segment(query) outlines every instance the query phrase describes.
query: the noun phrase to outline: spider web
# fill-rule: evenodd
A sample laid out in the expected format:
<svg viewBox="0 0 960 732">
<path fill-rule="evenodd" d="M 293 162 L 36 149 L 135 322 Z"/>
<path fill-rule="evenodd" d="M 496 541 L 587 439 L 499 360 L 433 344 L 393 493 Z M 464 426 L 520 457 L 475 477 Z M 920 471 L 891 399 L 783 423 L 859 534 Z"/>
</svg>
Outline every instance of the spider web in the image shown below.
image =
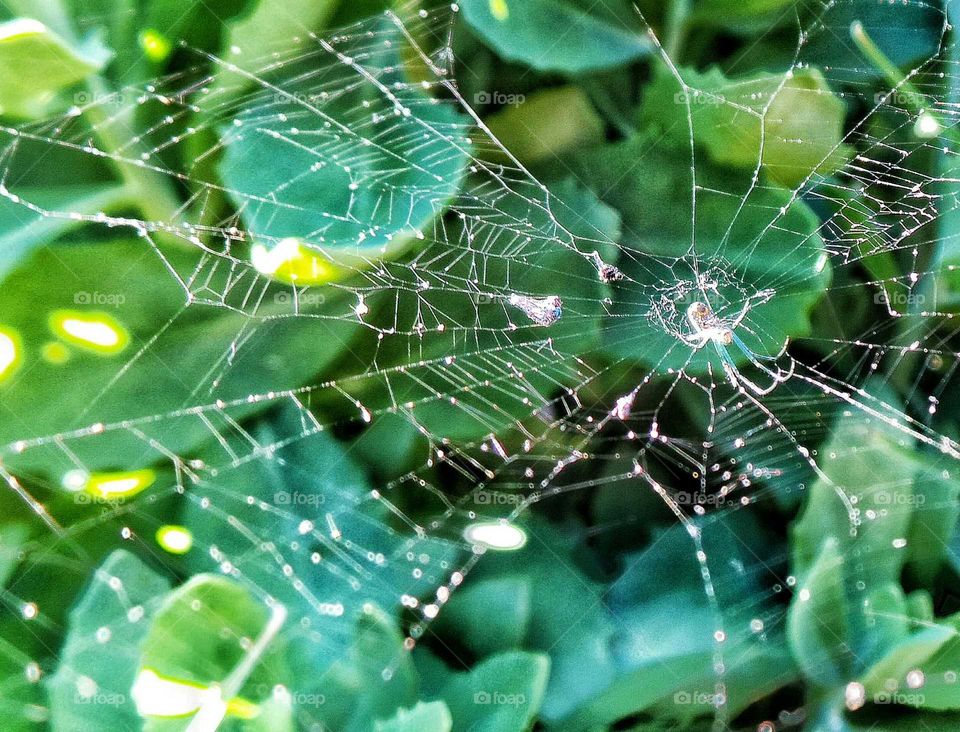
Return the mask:
<svg viewBox="0 0 960 732">
<path fill-rule="evenodd" d="M 610 515 L 597 534 L 643 525 L 642 512 L 664 510 L 680 529 L 699 574 L 713 645 L 714 694 L 709 712 L 719 729 L 729 724 L 727 662 L 737 644 L 764 642 L 730 618 L 753 618 L 770 634 L 784 631 L 783 599 L 797 580 L 784 574 L 785 558 L 744 551 L 759 590 L 751 598 L 734 597 L 731 558 L 709 538 L 745 516 L 772 516 L 818 481 L 832 487 L 853 532 L 863 531 L 865 486 L 840 485 L 828 465 L 866 447 L 823 443 L 841 431 L 923 452 L 944 471 L 922 475 L 936 508 L 951 500 L 933 489 L 954 472 L 959 448 L 938 418 L 957 366 L 950 297 L 943 278 L 952 268 L 947 222 L 956 207 L 952 164 L 956 108 L 947 91 L 956 72 L 947 19 L 933 6 L 912 2 L 883 9 L 885 22 L 907 29 L 920 10 L 942 21 L 939 50 L 896 85 L 879 78 L 864 60 L 822 72 L 857 112 L 824 162 L 849 147 L 851 154 L 831 173 L 812 172 L 786 187 L 770 185 L 761 161 L 734 188 L 713 180 L 696 118 L 712 104 L 765 123 L 773 98 L 697 96 L 657 42 L 657 57 L 678 93 L 689 172 L 684 247 L 657 249 L 657 206 L 624 214 L 619 236 L 608 219 L 616 195 L 585 186 L 593 160 L 550 189 L 502 146 L 454 82 L 456 7 L 389 13 L 322 38 L 310 36 L 259 61 L 194 52 L 193 68 L 111 99 L 83 99 L 62 118 L 0 129 L 0 191 L 12 215 L 55 231 L 110 232 L 103 244 L 64 243 L 89 249 L 89 269 L 74 273 L 84 293 L 136 293 L 154 305 L 128 323 L 120 306 L 114 322 L 131 331 L 130 343 L 64 388 L 97 395 L 79 405 L 40 404 L 25 390 L 29 363 L 6 386 L 0 470 L 10 487 L 9 510 L 33 526 L 24 564 L 5 597 L 33 628 L 20 649 L 8 638 L 3 654 L 25 671 L 23 687 L 4 691 L 10 710 L 23 721 L 47 719 L 46 706 L 16 701 L 58 666 L 46 639 L 67 621 L 52 603 L 16 594 L 26 577 L 69 575 L 77 590 L 111 548 L 132 548 L 168 573 L 218 572 L 289 612 L 285 626 L 319 668 L 342 647 L 372 603 L 403 616 L 409 651 L 484 555 L 536 535 L 529 505 L 576 495 L 623 491 L 637 506 L 635 515 Z M 111 167 L 122 181 L 157 181 L 179 204 L 164 215 L 51 206 L 33 188 L 77 162 Z M 422 445 L 418 467 L 372 481 L 335 447 L 348 436 L 357 444 L 380 425 Z M 799 17 L 792 74 L 803 73 L 811 47 L 849 36 L 848 5 L 831 2 Z M 812 282 L 822 283 L 821 310 L 836 326 L 783 336 L 771 311 L 802 309 Z M 153 471 L 147 488 L 123 501 L 77 500 L 98 476 L 128 478 L 137 470 Z M 151 538 L 163 523 L 190 526 L 195 547 L 172 569 Z M 120 634 L 137 602 L 100 575 L 125 611 L 103 627 Z M 866 328 L 850 333 L 835 308 L 869 308 Z M 688 316 L 693 303 L 706 303 L 719 330 L 710 335 Z M 61 665 L 57 673 L 85 693 L 89 671 Z M 122 136 L 131 120 L 153 114 L 157 120 L 143 135 Z M 167 374 L 146 394 L 143 379 L 157 361 Z M 295 707 L 303 728 L 324 717 L 315 707 Z M 311 179 L 341 192 L 320 207 Z M 812 232 L 797 217 L 801 204 L 818 214 Z M 888 255 L 905 267 L 886 273 L 873 264 Z M 47 293 L 35 290 L 30 309 L 45 310 Z M 939 174 L 929 174 L 929 156 L 941 161 Z M 742 227 L 760 214 L 762 227 Z M 723 339 L 737 333 L 745 348 Z"/>
</svg>

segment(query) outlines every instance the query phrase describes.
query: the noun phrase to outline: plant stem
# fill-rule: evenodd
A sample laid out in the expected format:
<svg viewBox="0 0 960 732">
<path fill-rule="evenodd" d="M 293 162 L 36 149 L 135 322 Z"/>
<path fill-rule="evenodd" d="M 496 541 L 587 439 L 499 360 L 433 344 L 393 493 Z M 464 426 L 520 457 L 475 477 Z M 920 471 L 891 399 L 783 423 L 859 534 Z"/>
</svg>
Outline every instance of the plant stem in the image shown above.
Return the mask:
<svg viewBox="0 0 960 732">
<path fill-rule="evenodd" d="M 862 54 L 875 68 L 881 72 L 890 84 L 903 90 L 911 107 L 916 111 L 921 111 L 924 107 L 924 101 L 923 97 L 912 83 L 905 77 L 901 71 L 875 43 L 866 31 L 861 21 L 857 20 L 851 23 L 850 30 L 851 38 Z"/>
<path fill-rule="evenodd" d="M 109 115 L 105 110 L 105 105 L 111 96 L 110 88 L 100 76 L 94 76 L 87 83 L 95 102 L 84 111 L 98 139 L 114 165 L 133 198 L 147 219 L 163 224 L 174 225 L 180 220 L 182 205 L 165 176 L 159 172 L 137 165 L 133 160 L 140 159 L 141 155 L 148 152 L 143 144 L 128 142 L 136 135 L 128 110 L 115 115 Z M 115 159 L 121 150 L 128 162 Z"/>
<path fill-rule="evenodd" d="M 664 49 L 667 54 L 674 62 L 678 62 L 688 29 L 688 22 L 690 14 L 690 0 L 673 0 L 667 12 L 664 42 Z"/>
</svg>

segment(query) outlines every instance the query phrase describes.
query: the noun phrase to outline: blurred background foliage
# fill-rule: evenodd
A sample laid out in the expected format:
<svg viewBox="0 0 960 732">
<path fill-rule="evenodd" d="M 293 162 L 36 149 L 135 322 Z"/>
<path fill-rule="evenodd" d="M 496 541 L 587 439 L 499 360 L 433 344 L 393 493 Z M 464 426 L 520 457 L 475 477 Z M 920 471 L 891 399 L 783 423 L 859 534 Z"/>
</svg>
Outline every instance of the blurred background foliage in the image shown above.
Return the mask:
<svg viewBox="0 0 960 732">
<path fill-rule="evenodd" d="M 325 645 L 322 659 L 296 629 L 284 634 L 231 697 L 224 728 L 370 730 L 708 730 L 722 707 L 725 728 L 740 730 L 955 730 L 960 728 L 960 545 L 956 536 L 958 483 L 934 454 L 866 421 L 841 428 L 796 394 L 795 424 L 827 424 L 813 434 L 827 474 L 758 479 L 747 491 L 772 499 L 711 512 L 699 522 L 704 550 L 711 558 L 710 597 L 688 533 L 659 499 L 595 460 L 572 466 L 563 484 L 583 486 L 534 505 L 522 519 L 526 545 L 482 559 L 411 654 L 402 651 L 406 616 L 374 609 Z M 459 91 L 507 148 L 579 216 L 622 246 L 657 254 L 683 254 L 690 229 L 690 106 L 700 186 L 734 194 L 718 198 L 697 230 L 698 253 L 711 257 L 744 195 L 748 201 L 720 267 L 738 260 L 775 211 L 787 210 L 780 251 L 753 252 L 747 269 L 760 281 L 803 260 L 835 201 L 794 196 L 811 174 L 837 176 L 858 151 L 841 140 L 857 124 L 876 139 L 905 133 L 893 110 L 869 104 L 891 79 L 848 35 L 857 21 L 893 68 L 905 73 L 949 42 L 948 9 L 935 2 L 744 0 L 599 0 L 461 0 L 452 38 Z M 0 617 L 0 703 L 8 730 L 184 730 L 190 719 L 140 715 L 128 697 L 99 705 L 78 701 L 77 670 L 98 689 L 128 693 L 141 668 L 203 687 L 227 678 L 244 654 L 223 635 L 254 638 L 270 623 L 265 607 L 242 586 L 205 573 L 189 553 L 112 550 L 121 525 L 150 538 L 162 523 L 188 527 L 198 547 L 231 547 L 228 525 L 162 498 L 121 516 L 94 516 L 57 492 L 64 461 L 51 451 L 18 466 L 32 495 L 41 496 L 74 531 L 83 555 L 69 559 L 11 490 L 2 496 L 0 574 L 7 588 Z M 219 74 L 215 84 L 242 99 L 246 76 L 279 48 L 288 59 L 326 32 L 383 12 L 385 0 L 2 0 L 0 9 L 0 140 L 33 121 L 82 113 L 106 156 L 74 155 L 25 140 L 14 164 L 0 156 L 0 183 L 51 209 L 169 221 L 183 216 L 187 193 L 163 178 L 111 165 L 109 154 L 133 157 L 170 137 L 161 104 L 131 105 L 136 88 L 195 66 L 198 51 L 229 57 L 239 71 Z M 102 358 L 60 333 L 35 367 L 9 362 L 0 385 L 0 444 L 83 426 L 90 404 L 104 421 L 171 412 L 196 402 L 195 388 L 244 330 L 245 314 L 196 302 L 170 332 L 163 326 L 184 311 L 184 292 L 164 264 L 123 232 L 35 214 L 9 197 L 0 200 L 0 326 L 12 342 L 48 340 L 51 312 L 77 312 L 76 291 L 133 292 L 123 310 L 125 335 L 158 355 L 120 371 L 127 358 Z M 237 476 L 236 495 L 271 496 L 310 476 L 349 506 L 377 487 L 427 463 L 430 447 L 422 432 L 398 416 L 385 416 L 364 429 L 308 438 L 275 470 L 257 462 Z M 859 266 L 792 279 L 787 297 L 762 306 L 771 341 L 810 336 L 801 346 L 813 359 L 833 350 L 842 333 L 868 332 L 880 318 L 867 282 L 897 279 L 916 265 L 907 248 L 865 257 Z M 346 321 L 334 326 L 282 321 L 264 330 L 218 387 L 224 399 L 336 378 L 375 352 L 377 344 Z M 639 381 L 672 337 L 655 328 L 626 336 L 598 305 L 611 291 L 594 282 L 581 295 L 598 307 L 577 322 L 584 359 L 617 364 L 595 394 L 617 381 Z M 242 191 L 271 190 L 305 163 L 230 145 L 205 173 Z M 939 310 L 956 309 L 957 217 L 944 215 L 928 270 L 935 270 Z M 143 468 L 144 446 L 133 436 L 103 451 L 94 440 L 74 457 L 93 473 Z M 197 421 L 170 420 L 159 437 L 171 451 L 201 455 L 221 449 Z M 743 103 L 777 94 L 773 128 L 730 105 L 677 104 L 677 96 L 697 90 Z M 854 537 L 834 485 L 866 501 L 881 490 L 890 508 Z M 421 424 L 466 442 L 487 432 L 465 409 L 418 415 Z M 888 402 L 924 410 L 928 387 L 915 371 L 880 387 Z M 299 415 L 252 405 L 242 417 L 254 435 L 280 434 Z M 899 161 L 956 187 L 955 162 L 932 152 Z M 933 426 L 955 438 L 957 391 L 946 389 Z M 949 58 L 929 93 L 956 100 L 960 79 Z M 126 625 L 103 652 L 96 636 L 135 608 L 150 622 Z M 243 573 L 277 598 L 294 594 L 250 561 Z M 466 161 L 450 155 L 440 197 L 456 197 Z M 673 416 L 672 434 L 702 435 L 702 417 L 693 409 Z M 471 489 L 469 475 L 440 469 L 433 480 L 455 496 Z M 145 489 L 175 478 L 159 464 L 127 476 Z M 297 194 L 337 209 L 333 185 L 322 179 Z M 189 271 L 197 253 L 160 241 L 175 271 Z M 302 220 L 279 221 L 262 212 L 277 235 L 314 226 Z M 266 515 L 253 533 L 291 542 Z M 798 29 L 819 25 L 847 34 L 820 33 L 798 47 Z M 333 422 L 342 406 L 320 399 L 311 408 Z M 318 506 L 291 507 L 301 521 L 324 521 Z M 53 181 L 23 162 L 41 158 L 60 173 Z M 389 583 L 369 600 L 386 608 L 395 602 Z M 221 221 L 237 202 L 204 201 Z M 530 411 L 525 405 L 504 405 L 506 425 Z M 126 598 L 110 591 L 101 576 L 121 577 Z M 864 195 L 862 227 L 880 225 Z M 383 353 L 380 366 L 406 362 L 407 353 Z M 291 704 L 272 692 L 279 684 L 299 692 Z M 670 74 L 648 25 L 677 67 Z M 926 678 L 916 695 L 909 675 L 920 668 Z M 763 186 L 747 195 L 759 159 Z M 715 632 L 727 633 L 719 661 Z M 643 395 L 655 407 L 663 391 Z M 363 393 L 365 405 L 387 397 Z"/>
</svg>

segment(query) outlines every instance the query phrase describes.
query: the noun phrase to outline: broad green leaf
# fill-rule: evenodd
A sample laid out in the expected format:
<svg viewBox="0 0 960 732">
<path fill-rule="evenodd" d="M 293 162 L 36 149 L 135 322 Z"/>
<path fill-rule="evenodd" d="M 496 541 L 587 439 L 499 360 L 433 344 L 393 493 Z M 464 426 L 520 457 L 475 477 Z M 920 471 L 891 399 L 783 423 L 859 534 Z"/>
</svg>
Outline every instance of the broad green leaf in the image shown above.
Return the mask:
<svg viewBox="0 0 960 732">
<path fill-rule="evenodd" d="M 897 705 L 891 701 L 892 695 L 886 694 L 879 697 L 879 704 L 870 700 L 861 708 L 851 711 L 845 709 L 845 686 L 838 689 L 812 693 L 805 704 L 803 729 L 815 732 L 918 732 L 953 732 L 960 724 L 960 714 L 948 714 L 932 712 L 919 712 L 909 707 Z"/>
<path fill-rule="evenodd" d="M 409 708 L 417 702 L 417 675 L 408 651 L 403 648 L 403 638 L 395 622 L 374 606 L 366 606 L 344 648 L 329 650 L 333 666 L 312 680 L 324 694 L 325 702 L 315 713 L 315 718 L 323 722 L 326 728 L 354 732 L 366 732 L 375 727 L 377 720 L 389 720 L 396 717 L 400 709 Z"/>
<path fill-rule="evenodd" d="M 374 732 L 449 732 L 452 728 L 452 719 L 449 710 L 442 700 L 431 702 L 420 702 L 415 706 L 409 709 L 400 709 L 392 719 L 375 723 Z"/>
<path fill-rule="evenodd" d="M 956 530 L 960 508 L 958 497 L 960 493 L 960 482 L 952 470 L 942 471 L 931 458 L 928 465 L 919 465 L 913 481 L 912 499 L 914 506 L 906 536 L 908 554 L 906 567 L 923 587 L 932 586 L 935 578 L 947 558 L 949 542 Z"/>
<path fill-rule="evenodd" d="M 609 587 L 593 578 L 574 526 L 561 528 L 531 521 L 525 527 L 531 538 L 522 550 L 488 557 L 471 573 L 471 582 L 494 583 L 504 576 L 529 578 L 531 619 L 522 647 L 549 654 L 551 663 L 550 679 L 539 717 L 560 729 L 581 729 L 614 723 L 617 719 L 646 711 L 688 726 L 699 716 L 713 716 L 717 617 L 708 606 L 699 569 L 686 530 L 680 525 L 658 538 L 648 550 L 624 558 L 624 571 Z M 728 689 L 727 709 L 735 714 L 760 696 L 796 678 L 783 638 L 774 630 L 759 633 L 750 623 L 766 613 L 761 604 L 743 601 L 758 592 L 749 572 L 732 570 L 756 561 L 742 551 L 748 541 L 752 551 L 765 552 L 762 531 L 741 517 L 736 524 L 706 533 L 706 550 L 713 556 L 731 557 L 729 564 L 712 566 L 727 635 L 723 649 Z M 438 624 L 436 633 L 459 645 L 464 634 Z M 491 606 L 476 624 L 491 623 L 498 610 Z M 568 601 L 574 591 L 578 602 Z"/>
<path fill-rule="evenodd" d="M 435 583 L 444 580 L 437 570 L 423 572 L 416 557 L 407 557 L 408 544 L 415 536 L 414 529 L 400 530 L 391 524 L 388 504 L 371 497 L 375 487 L 349 449 L 326 430 L 319 430 L 311 414 L 289 403 L 263 416 L 247 428 L 258 444 L 273 446 L 272 460 L 249 460 L 233 466 L 234 456 L 243 452 L 247 434 L 225 434 L 225 445 L 213 440 L 200 455 L 207 465 L 225 469 L 222 476 L 209 476 L 204 484 L 215 506 L 226 510 L 259 536 L 270 536 L 282 544 L 309 542 L 316 550 L 291 552 L 285 563 L 314 596 L 340 596 L 344 614 L 329 614 L 315 618 L 310 630 L 341 636 L 360 618 L 366 618 L 365 606 L 372 603 L 389 612 L 398 602 L 403 591 L 417 596 L 435 590 Z M 251 552 L 249 539 L 232 526 L 211 516 L 210 508 L 197 501 L 186 501 L 177 520 L 191 530 L 196 546 L 216 546 L 246 578 L 289 606 L 315 615 L 314 609 L 269 552 Z M 432 568 L 445 560 L 453 563 L 460 550 L 449 543 L 427 537 L 417 537 L 417 548 L 433 556 Z M 184 558 L 193 572 L 213 571 L 217 564 L 203 551 L 190 553 Z M 442 510 L 439 500 L 430 505 L 417 491 L 423 510 Z M 390 500 L 399 504 L 406 499 L 403 491 L 390 492 Z M 333 659 L 324 657 L 314 659 L 320 668 Z"/>
<path fill-rule="evenodd" d="M 576 74 L 623 65 L 650 54 L 654 46 L 629 3 L 618 0 L 602 0 L 586 5 L 568 0 L 465 0 L 459 4 L 466 20 L 473 29 L 506 60 L 522 62 L 538 70 Z"/>
<path fill-rule="evenodd" d="M 604 125 L 581 88 L 573 85 L 538 91 L 486 119 L 486 123 L 495 137 L 511 153 L 524 164 L 535 164 L 540 161 L 549 161 L 570 151 L 601 143 L 604 138 Z M 494 155 L 506 158 L 497 150 Z"/>
<path fill-rule="evenodd" d="M 242 296 L 236 302 L 217 262 L 183 250 L 158 251 L 147 239 L 104 242 L 60 244 L 38 250 L 7 277 L 0 292 L 0 328 L 15 334 L 21 345 L 21 368 L 0 382 L 4 414 L 0 427 L 0 441 L 6 442 L 67 431 L 93 424 L 164 415 L 162 419 L 144 425 L 145 431 L 170 450 L 183 454 L 215 436 L 198 414 L 182 411 L 189 407 L 238 400 L 233 417 L 264 409 L 268 404 L 246 404 L 250 395 L 294 387 L 307 381 L 333 359 L 357 328 L 347 320 L 295 317 L 288 287 L 265 292 L 254 316 L 244 314 Z M 89 471 L 139 470 L 167 457 L 127 430 L 113 430 L 73 443 L 77 456 Z M 77 464 L 57 449 L 26 450 L 8 464 L 42 472 L 57 482 Z M 186 282 L 203 271 L 211 290 L 192 294 Z M 34 296 L 41 285 L 45 294 L 40 302 Z M 97 338 L 112 337 L 106 346 Z"/>
<path fill-rule="evenodd" d="M 407 418 L 399 414 L 384 413 L 378 416 L 352 443 L 351 452 L 369 465 L 376 478 L 385 482 L 398 478 L 422 466 L 426 460 L 430 449 L 428 438 Z"/>
<path fill-rule="evenodd" d="M 453 674 L 439 694 L 449 708 L 454 728 L 479 732 L 525 732 L 535 718 L 543 699 L 550 668 L 549 659 L 546 655 L 516 651 L 491 656 L 475 666 L 467 673 Z"/>
<path fill-rule="evenodd" d="M 296 243 L 320 261 L 311 260 L 312 278 L 323 281 L 344 276 L 342 266 L 362 268 L 425 244 L 425 230 L 459 191 L 470 155 L 464 121 L 452 105 L 436 103 L 420 86 L 411 84 L 400 56 L 402 37 L 396 33 L 391 44 L 378 44 L 376 54 L 362 53 L 362 63 L 389 71 L 380 73 L 376 84 L 366 81 L 361 72 L 323 51 L 285 65 L 280 77 L 267 79 L 284 91 L 255 96 L 235 114 L 232 126 L 223 130 L 224 156 L 219 168 L 235 206 L 240 210 L 253 244 L 254 265 L 263 272 L 283 276 L 283 265 L 291 258 L 282 251 Z M 341 85 L 346 92 L 331 96 L 326 89 Z M 348 45 L 339 51 L 350 55 L 354 50 Z M 379 23 L 391 29 L 390 20 L 383 18 Z M 302 281 L 306 272 L 293 272 Z"/>
<path fill-rule="evenodd" d="M 222 466 L 222 475 L 206 477 L 202 489 L 210 502 L 187 500 L 176 520 L 191 530 L 197 547 L 217 546 L 219 559 L 215 560 L 203 549 L 185 554 L 186 566 L 193 572 L 213 571 L 220 561 L 229 561 L 243 577 L 287 606 L 291 618 L 282 631 L 287 657 L 294 714 L 336 730 L 369 732 L 375 720 L 388 719 L 401 707 L 409 707 L 417 701 L 417 684 L 409 654 L 393 617 L 403 594 L 430 596 L 448 578 L 450 566 L 459 566 L 460 546 L 428 536 L 419 537 L 406 524 L 393 524 L 387 503 L 374 497 L 373 486 L 346 447 L 317 425 L 310 414 L 290 403 L 248 425 L 248 433 L 225 435 L 226 444 L 212 443 L 200 456 L 211 467 Z M 233 466 L 230 455 L 248 448 L 251 435 L 260 445 L 271 446 L 271 460 L 247 460 Z M 401 507 L 407 499 L 401 489 L 389 492 L 386 499 Z M 279 564 L 269 546 L 298 548 L 284 553 L 284 562 Z M 271 544 L 252 548 L 249 536 L 271 537 Z M 220 512 L 229 512 L 232 522 L 222 521 Z M 428 565 L 420 562 L 423 555 L 431 557 Z M 424 499 L 417 489 L 411 498 Z M 239 521 L 247 531 L 236 530 Z M 319 613 L 315 603 L 324 603 Z"/>
<path fill-rule="evenodd" d="M 50 729 L 51 706 L 52 702 L 40 679 L 49 666 L 43 660 L 50 648 L 34 634 L 25 634 L 22 619 L 9 613 L 0 625 L 0 709 L 4 714 L 4 732 L 45 732 Z"/>
<path fill-rule="evenodd" d="M 647 91 L 641 107 L 640 122 L 645 128 L 665 137 L 688 153 L 691 140 L 716 163 L 753 170 L 760 162 L 771 179 L 789 188 L 797 186 L 813 174 L 828 175 L 843 166 L 853 149 L 843 143 L 846 108 L 842 101 L 832 93 L 822 73 L 814 68 L 805 68 L 784 74 L 760 73 L 738 78 L 727 78 L 717 67 L 703 73 L 690 69 L 681 69 L 682 82 L 674 74 L 660 71 Z"/>
<path fill-rule="evenodd" d="M 110 52 L 93 37 L 78 47 L 40 22 L 30 18 L 20 18 L 0 24 L 0 114 L 30 117 L 41 114 L 57 92 L 81 81 L 102 68 L 110 58 Z"/>
<path fill-rule="evenodd" d="M 822 471 L 820 479 L 809 489 L 805 508 L 792 529 L 793 569 L 802 576 L 817 559 L 825 542 L 833 540 L 843 556 L 855 551 L 863 568 L 864 578 L 879 582 L 898 580 L 906 556 L 905 552 L 891 551 L 896 540 L 906 538 L 916 507 L 923 502 L 915 499 L 913 479 L 920 465 L 909 445 L 902 445 L 901 435 L 877 422 L 846 420 L 839 422 L 829 442 L 823 447 L 819 461 Z M 862 521 L 854 536 L 851 531 L 851 509 L 855 505 Z"/>
<path fill-rule="evenodd" d="M 893 702 L 930 710 L 943 711 L 960 711 L 960 693 L 958 675 L 960 668 L 960 613 L 946 618 L 938 619 L 937 623 L 919 631 L 900 647 L 892 650 L 887 664 L 871 671 L 872 688 L 878 689 L 878 693 L 885 692 Z"/>
<path fill-rule="evenodd" d="M 613 627 L 612 636 L 599 645 L 609 657 L 591 677 L 613 670 L 612 682 L 602 692 L 564 719 L 564 728 L 581 729 L 588 724 L 612 724 L 619 718 L 643 711 L 657 719 L 671 720 L 682 729 L 691 728 L 698 719 L 715 717 L 718 700 L 714 662 L 718 651 L 716 634 L 722 630 L 726 711 L 734 716 L 757 699 L 797 678 L 781 629 L 766 626 L 763 620 L 769 611 L 768 599 L 757 599 L 768 568 L 757 567 L 757 556 L 764 556 L 770 540 L 752 517 L 738 514 L 700 526 L 706 555 L 725 558 L 725 562 L 711 564 L 711 580 L 716 593 L 717 610 L 706 601 L 702 574 L 694 553 L 689 551 L 690 537 L 687 529 L 678 523 L 653 539 L 647 548 L 624 557 L 622 574 L 611 585 L 605 597 Z M 555 660 L 555 667 L 565 660 L 567 676 L 565 684 L 550 685 L 560 699 L 578 690 L 577 656 Z M 586 627 L 578 632 L 593 635 Z"/>
<path fill-rule="evenodd" d="M 156 613 L 144 642 L 132 694 L 140 714 L 147 719 L 146 728 L 158 730 L 185 729 L 198 716 L 252 720 L 251 729 L 263 729 L 257 721 L 262 712 L 258 705 L 268 700 L 275 687 L 290 684 L 281 632 L 287 618 L 283 605 L 269 607 L 236 580 L 214 575 L 196 575 L 164 598 Z M 289 723 L 273 729 L 293 729 Z"/>
<path fill-rule="evenodd" d="M 700 275 L 716 286 L 713 308 L 718 317 L 734 319 L 751 302 L 738 335 L 755 354 L 777 354 L 788 339 L 810 333 L 809 313 L 832 278 L 824 243 L 817 233 L 819 222 L 812 210 L 787 189 L 753 183 L 748 172 L 722 169 L 701 158 L 695 170 L 696 204 L 691 194 L 694 188 L 688 153 L 660 148 L 643 134 L 624 142 L 605 146 L 581 155 L 576 170 L 623 218 L 623 253 L 616 263 L 632 284 L 616 287 L 603 333 L 605 352 L 616 358 L 704 373 L 711 363 L 715 374 L 724 370 L 713 345 L 694 351 L 678 335 L 690 332 L 687 314 Z M 737 348 L 728 349 L 735 362 L 745 363 L 748 357 Z M 686 254 L 692 246 L 700 266 L 696 272 Z M 761 296 L 773 288 L 772 297 Z"/>
<path fill-rule="evenodd" d="M 170 583 L 125 550 L 116 550 L 93 574 L 90 585 L 70 615 L 66 638 L 56 671 L 47 683 L 52 727 L 57 730 L 101 729 L 137 729 L 142 722 L 130 693 L 139 667 L 141 648 L 151 628 L 150 623 L 159 609 Z"/>
</svg>

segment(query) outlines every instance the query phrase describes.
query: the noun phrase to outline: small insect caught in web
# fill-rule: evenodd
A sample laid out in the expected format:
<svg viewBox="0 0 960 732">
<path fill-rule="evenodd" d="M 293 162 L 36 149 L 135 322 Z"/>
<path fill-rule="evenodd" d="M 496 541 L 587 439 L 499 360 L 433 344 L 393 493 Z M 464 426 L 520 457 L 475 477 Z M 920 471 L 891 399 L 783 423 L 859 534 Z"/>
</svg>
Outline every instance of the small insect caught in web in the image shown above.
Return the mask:
<svg viewBox="0 0 960 732">
<path fill-rule="evenodd" d="M 521 310 L 537 325 L 547 327 L 559 320 L 562 314 L 562 300 L 559 296 L 533 297 L 515 294 L 509 296 L 508 300 L 510 304 Z"/>
</svg>

